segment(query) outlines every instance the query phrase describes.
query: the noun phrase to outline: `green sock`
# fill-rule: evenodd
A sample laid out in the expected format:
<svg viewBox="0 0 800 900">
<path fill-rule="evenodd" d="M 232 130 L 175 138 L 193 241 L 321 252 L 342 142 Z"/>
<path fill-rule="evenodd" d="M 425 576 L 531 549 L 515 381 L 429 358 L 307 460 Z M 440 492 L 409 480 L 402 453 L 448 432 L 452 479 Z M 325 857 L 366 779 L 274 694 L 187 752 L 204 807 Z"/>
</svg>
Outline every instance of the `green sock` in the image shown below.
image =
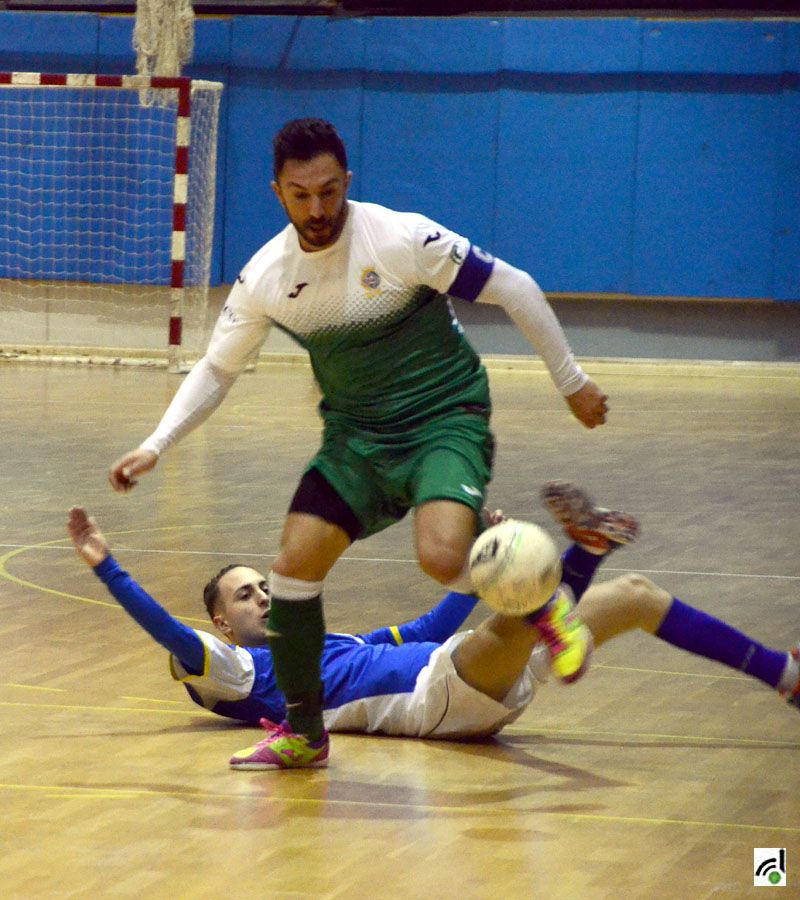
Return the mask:
<svg viewBox="0 0 800 900">
<path fill-rule="evenodd" d="M 287 720 L 295 732 L 307 735 L 312 741 L 321 738 L 323 730 L 322 707 L 321 656 L 324 644 L 325 632 L 322 600 L 319 596 L 308 600 L 288 601 L 273 597 L 271 603 L 268 628 L 277 635 L 269 638 L 269 647 L 272 655 L 277 685 L 287 699 Z"/>
</svg>

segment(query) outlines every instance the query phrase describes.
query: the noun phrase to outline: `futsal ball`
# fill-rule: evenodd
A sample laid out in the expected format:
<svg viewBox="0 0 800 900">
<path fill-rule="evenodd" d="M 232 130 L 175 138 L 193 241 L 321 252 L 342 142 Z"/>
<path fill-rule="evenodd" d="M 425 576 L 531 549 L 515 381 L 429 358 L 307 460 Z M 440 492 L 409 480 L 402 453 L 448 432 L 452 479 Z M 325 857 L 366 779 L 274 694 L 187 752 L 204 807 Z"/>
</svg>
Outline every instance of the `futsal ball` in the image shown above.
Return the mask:
<svg viewBox="0 0 800 900">
<path fill-rule="evenodd" d="M 509 519 L 484 531 L 475 542 L 470 553 L 469 570 L 473 588 L 480 598 L 498 613 L 518 616 L 535 611 L 541 607 L 550 599 L 560 583 L 562 570 L 559 553 L 553 540 L 543 529 L 532 523 Z"/>
</svg>

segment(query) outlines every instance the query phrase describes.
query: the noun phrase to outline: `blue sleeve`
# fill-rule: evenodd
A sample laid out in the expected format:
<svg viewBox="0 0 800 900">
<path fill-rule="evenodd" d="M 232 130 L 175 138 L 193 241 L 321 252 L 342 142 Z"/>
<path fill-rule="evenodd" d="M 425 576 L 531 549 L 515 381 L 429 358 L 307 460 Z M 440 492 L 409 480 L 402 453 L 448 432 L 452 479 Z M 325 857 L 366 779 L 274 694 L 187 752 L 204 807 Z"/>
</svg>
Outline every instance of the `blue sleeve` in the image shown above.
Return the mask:
<svg viewBox="0 0 800 900">
<path fill-rule="evenodd" d="M 472 595 L 449 592 L 439 604 L 426 614 L 416 619 L 398 626 L 385 627 L 359 636 L 367 643 L 373 644 L 388 643 L 397 645 L 405 643 L 430 642 L 442 643 L 456 633 L 477 604 L 478 598 Z"/>
<path fill-rule="evenodd" d="M 173 617 L 156 601 L 110 556 L 94 568 L 94 572 L 103 582 L 114 597 L 132 618 L 159 643 L 177 658 L 186 671 L 192 674 L 203 674 L 205 659 L 205 646 L 196 632 Z"/>
</svg>

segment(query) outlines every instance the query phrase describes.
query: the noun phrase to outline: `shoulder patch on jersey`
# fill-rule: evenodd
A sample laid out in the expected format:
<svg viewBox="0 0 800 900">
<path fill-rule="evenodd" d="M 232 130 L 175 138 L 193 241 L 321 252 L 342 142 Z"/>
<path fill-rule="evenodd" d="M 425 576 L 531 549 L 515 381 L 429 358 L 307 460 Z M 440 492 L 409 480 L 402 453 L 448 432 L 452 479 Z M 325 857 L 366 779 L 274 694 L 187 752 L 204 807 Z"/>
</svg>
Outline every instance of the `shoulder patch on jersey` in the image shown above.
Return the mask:
<svg viewBox="0 0 800 900">
<path fill-rule="evenodd" d="M 453 262 L 457 265 L 462 265 L 466 256 L 466 242 L 458 240 L 453 243 L 450 252 L 450 256 Z"/>
</svg>

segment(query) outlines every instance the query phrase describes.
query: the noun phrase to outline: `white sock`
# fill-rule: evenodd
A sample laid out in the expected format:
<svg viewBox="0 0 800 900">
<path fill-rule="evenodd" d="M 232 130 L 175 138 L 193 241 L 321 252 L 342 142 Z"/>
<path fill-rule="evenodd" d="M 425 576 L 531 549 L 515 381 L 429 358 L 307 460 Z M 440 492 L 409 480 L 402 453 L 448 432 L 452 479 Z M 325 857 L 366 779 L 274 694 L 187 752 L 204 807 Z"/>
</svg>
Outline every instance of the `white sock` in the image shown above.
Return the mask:
<svg viewBox="0 0 800 900">
<path fill-rule="evenodd" d="M 270 595 L 282 600 L 299 601 L 310 599 L 320 596 L 323 586 L 323 581 L 311 582 L 287 576 L 282 576 L 270 570 L 268 580 Z"/>
<path fill-rule="evenodd" d="M 778 685 L 779 692 L 791 694 L 797 689 L 800 682 L 800 660 L 794 658 L 791 653 L 787 653 L 787 662 Z"/>
<path fill-rule="evenodd" d="M 472 584 L 469 572 L 469 559 L 468 557 L 460 574 L 455 579 L 444 586 L 446 590 L 466 594 L 475 594 L 474 588 Z"/>
</svg>

